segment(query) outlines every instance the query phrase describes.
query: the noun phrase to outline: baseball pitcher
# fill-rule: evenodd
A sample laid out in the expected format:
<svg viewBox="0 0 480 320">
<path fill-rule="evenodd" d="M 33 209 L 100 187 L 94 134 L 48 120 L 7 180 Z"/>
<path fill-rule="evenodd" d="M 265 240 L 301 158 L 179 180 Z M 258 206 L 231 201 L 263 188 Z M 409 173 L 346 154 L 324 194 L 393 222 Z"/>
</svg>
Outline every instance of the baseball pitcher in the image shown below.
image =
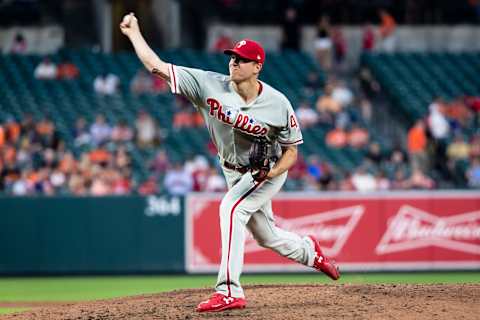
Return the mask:
<svg viewBox="0 0 480 320">
<path fill-rule="evenodd" d="M 323 272 L 336 281 L 340 276 L 338 267 L 323 254 L 318 242 L 313 236 L 301 236 L 281 229 L 275 226 L 271 203 L 271 199 L 281 188 L 287 177 L 287 171 L 297 160 L 297 146 L 303 142 L 302 135 L 291 104 L 283 94 L 258 79 L 260 73 L 265 62 L 265 53 L 260 44 L 249 39 L 241 40 L 231 49 L 224 51 L 230 56 L 229 67 L 229 76 L 211 72 L 169 64 L 161 60 L 148 45 L 141 34 L 136 17 L 131 13 L 124 17 L 120 25 L 121 32 L 129 38 L 139 59 L 151 73 L 167 81 L 171 88 L 172 93 L 182 95 L 189 99 L 204 119 L 212 139 L 218 150 L 218 154 L 228 186 L 228 191 L 222 199 L 220 207 L 220 219 L 222 246 L 222 258 L 214 294 L 207 300 L 198 304 L 197 311 L 202 312 L 242 308 L 246 307 L 246 300 L 240 281 L 244 255 L 245 227 L 249 230 L 259 245 L 273 250 L 283 256 Z"/>
</svg>

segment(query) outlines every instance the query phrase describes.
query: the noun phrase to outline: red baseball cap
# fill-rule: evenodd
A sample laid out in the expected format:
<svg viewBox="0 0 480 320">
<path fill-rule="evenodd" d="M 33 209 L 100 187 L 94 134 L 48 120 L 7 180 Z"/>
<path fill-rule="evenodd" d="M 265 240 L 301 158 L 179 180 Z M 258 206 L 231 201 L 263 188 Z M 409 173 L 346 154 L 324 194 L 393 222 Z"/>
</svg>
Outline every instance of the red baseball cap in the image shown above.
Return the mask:
<svg viewBox="0 0 480 320">
<path fill-rule="evenodd" d="M 249 39 L 243 39 L 235 44 L 234 48 L 225 50 L 224 51 L 225 54 L 236 54 L 242 58 L 258 62 L 263 64 L 265 60 L 265 51 L 259 43 Z"/>
</svg>

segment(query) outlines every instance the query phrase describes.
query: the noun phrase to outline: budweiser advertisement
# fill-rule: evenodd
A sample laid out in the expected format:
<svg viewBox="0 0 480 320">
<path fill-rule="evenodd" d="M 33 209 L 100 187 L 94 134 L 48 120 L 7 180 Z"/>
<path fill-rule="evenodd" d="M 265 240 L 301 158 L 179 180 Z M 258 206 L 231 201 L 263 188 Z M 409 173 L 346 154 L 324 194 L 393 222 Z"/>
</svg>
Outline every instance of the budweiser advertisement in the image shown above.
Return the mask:
<svg viewBox="0 0 480 320">
<path fill-rule="evenodd" d="M 372 194 L 342 193 L 315 193 L 310 196 L 295 194 L 279 194 L 272 202 L 276 226 L 303 235 L 313 235 L 318 238 L 325 253 L 336 260 L 342 269 L 348 271 L 379 270 L 403 270 L 480 269 L 480 192 L 436 191 L 438 192 L 416 192 Z M 221 248 L 219 218 L 219 206 L 222 195 L 202 194 L 192 194 L 187 198 L 185 226 L 186 246 L 186 266 L 188 272 L 217 272 L 221 257 Z M 307 268 L 280 256 L 271 250 L 258 246 L 248 230 L 245 245 L 244 272 L 306 271 Z"/>
</svg>

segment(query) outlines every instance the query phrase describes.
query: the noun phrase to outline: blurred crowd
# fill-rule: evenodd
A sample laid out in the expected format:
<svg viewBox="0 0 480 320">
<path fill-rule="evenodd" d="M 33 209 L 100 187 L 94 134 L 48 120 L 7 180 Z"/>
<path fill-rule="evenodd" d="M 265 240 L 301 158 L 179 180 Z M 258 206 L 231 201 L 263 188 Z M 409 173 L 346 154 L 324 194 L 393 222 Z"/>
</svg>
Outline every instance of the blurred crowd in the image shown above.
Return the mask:
<svg viewBox="0 0 480 320">
<path fill-rule="evenodd" d="M 113 126 L 108 123 L 103 115 L 99 114 L 90 125 L 84 118 L 79 118 L 72 133 L 74 140 L 73 145 L 67 145 L 60 135 L 54 123 L 49 118 L 35 119 L 27 113 L 19 122 L 12 117 L 0 123 L 0 193 L 19 196 L 30 195 L 64 195 L 71 194 L 79 196 L 91 195 L 96 196 L 137 194 L 152 194 L 163 192 L 179 195 L 192 191 L 224 191 L 226 187 L 223 177 L 218 174 L 218 170 L 210 166 L 206 158 L 202 156 L 197 156 L 183 163 L 170 161 L 165 150 L 161 148 L 157 125 L 152 117 L 144 111 L 140 111 L 133 127 L 121 120 Z M 142 181 L 134 178 L 132 160 L 130 152 L 134 148 L 154 148 L 159 150 L 147 165 L 151 175 Z"/>
<path fill-rule="evenodd" d="M 215 151 L 210 142 L 205 148 L 211 156 L 194 155 L 183 161 L 170 159 L 168 149 L 163 145 L 160 130 L 154 118 L 142 109 L 131 126 L 124 120 L 111 124 L 99 113 L 90 123 L 82 117 L 78 119 L 72 133 L 74 139 L 71 145 L 62 140 L 54 123 L 47 117 L 35 119 L 27 113 L 19 120 L 12 118 L 0 123 L 0 193 L 15 195 L 90 195 L 97 196 L 112 195 L 169 193 L 175 195 L 204 191 L 215 192 L 226 191 L 226 185 L 218 163 L 213 160 Z M 423 119 L 419 119 L 409 131 L 404 148 L 385 149 L 380 143 L 369 138 L 369 132 L 362 124 L 369 123 L 359 111 L 354 118 L 349 111 L 356 100 L 351 93 L 335 94 L 336 90 L 350 91 L 343 82 L 328 81 L 324 88 L 325 94 L 319 95 L 314 106 L 302 105 L 298 111 L 298 118 L 305 130 L 318 126 L 332 128 L 325 137 L 324 143 L 332 148 L 352 148 L 362 153 L 364 159 L 358 167 L 347 170 L 325 160 L 321 154 L 312 154 L 306 158 L 300 157 L 290 172 L 284 189 L 301 191 L 327 190 L 358 191 L 428 189 L 437 188 L 434 170 L 454 179 L 462 180 L 465 187 L 480 188 L 480 133 L 470 130 L 478 125 L 478 109 L 480 102 L 478 98 L 457 99 L 449 102 L 437 98 L 430 107 L 430 113 Z M 133 148 L 155 150 L 147 164 L 148 175 L 140 179 L 134 175 L 131 152 Z M 330 137 L 339 129 L 349 133 L 340 139 Z M 315 115 L 306 117 L 304 113 Z"/>
<path fill-rule="evenodd" d="M 480 134 L 478 130 L 480 121 L 480 97 L 460 97 L 448 101 L 438 97 L 430 104 L 428 113 L 424 118 L 418 119 L 414 125 L 409 129 L 407 141 L 408 152 L 413 166 L 423 171 L 436 170 L 445 178 L 452 181 L 458 186 L 476 188 L 480 187 Z"/>
<path fill-rule="evenodd" d="M 314 153 L 305 158 L 301 156 L 290 172 L 284 189 L 296 191 L 311 191 L 318 190 L 367 191 L 427 189 L 440 188 L 439 181 L 453 181 L 453 187 L 480 188 L 480 136 L 479 129 L 480 97 L 459 97 L 449 101 L 439 98 L 432 101 L 427 116 L 417 120 L 409 130 L 405 140 L 392 147 L 384 145 L 372 131 L 373 116 L 376 111 L 373 102 L 382 89 L 367 68 L 361 68 L 354 80 L 358 85 L 354 87 L 350 78 L 346 81 L 334 71 L 340 70 L 348 49 L 340 28 L 331 25 L 328 16 L 321 16 L 318 22 L 314 44 L 317 61 L 328 76 L 322 80 L 322 74 L 314 71 L 309 74 L 300 93 L 301 101 L 296 108 L 296 114 L 303 131 L 321 132 L 322 141 L 317 142 L 329 150 L 345 150 L 361 156 L 361 160 L 356 166 L 348 168 L 339 163 L 330 161 L 324 154 Z M 91 195 L 96 196 L 138 194 L 146 195 L 164 192 L 176 195 L 183 195 L 189 192 L 214 192 L 227 190 L 216 156 L 216 150 L 211 142 L 205 144 L 205 155 L 182 155 L 188 159 L 181 161 L 171 156 L 165 137 L 185 128 L 204 128 L 203 119 L 185 98 L 175 95 L 171 127 L 160 128 L 154 116 L 141 109 L 133 120 L 110 120 L 100 113 L 92 119 L 79 117 L 69 135 L 73 139 L 66 141 L 50 117 L 35 118 L 29 113 L 18 119 L 7 117 L 0 121 L 0 193 L 12 195 Z M 119 76 L 111 72 L 102 72 L 96 75 L 90 87 L 96 95 L 104 97 L 115 96 L 125 87 L 133 95 L 151 95 L 166 94 L 169 90 L 166 82 L 140 68 L 123 88 Z M 362 41 L 363 51 L 376 49 L 391 51 L 395 45 L 396 22 L 388 12 L 379 10 L 380 24 L 377 29 L 369 24 L 365 26 Z M 55 64 L 47 56 L 35 68 L 33 76 L 40 81 L 69 81 L 79 78 L 80 70 L 71 60 Z M 283 49 L 296 50 L 300 48 L 299 26 L 296 11 L 291 8 L 285 12 Z M 226 30 L 217 40 L 211 49 L 219 52 L 234 45 L 230 34 Z M 132 153 L 147 150 L 147 162 L 139 164 Z M 14 48 L 20 54 L 26 45 L 20 36 Z M 136 171 L 147 171 L 140 177 Z"/>
</svg>

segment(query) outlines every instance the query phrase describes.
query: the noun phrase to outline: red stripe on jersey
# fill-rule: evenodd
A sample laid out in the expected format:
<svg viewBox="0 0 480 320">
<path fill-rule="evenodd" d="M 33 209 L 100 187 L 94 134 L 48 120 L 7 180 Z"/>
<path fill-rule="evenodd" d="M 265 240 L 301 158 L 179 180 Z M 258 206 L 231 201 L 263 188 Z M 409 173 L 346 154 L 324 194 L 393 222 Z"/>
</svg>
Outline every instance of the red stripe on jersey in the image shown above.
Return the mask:
<svg viewBox="0 0 480 320">
<path fill-rule="evenodd" d="M 173 64 L 169 65 L 171 66 L 172 83 L 173 87 L 173 93 L 178 93 L 177 91 L 176 82 L 176 78 Z"/>
</svg>

